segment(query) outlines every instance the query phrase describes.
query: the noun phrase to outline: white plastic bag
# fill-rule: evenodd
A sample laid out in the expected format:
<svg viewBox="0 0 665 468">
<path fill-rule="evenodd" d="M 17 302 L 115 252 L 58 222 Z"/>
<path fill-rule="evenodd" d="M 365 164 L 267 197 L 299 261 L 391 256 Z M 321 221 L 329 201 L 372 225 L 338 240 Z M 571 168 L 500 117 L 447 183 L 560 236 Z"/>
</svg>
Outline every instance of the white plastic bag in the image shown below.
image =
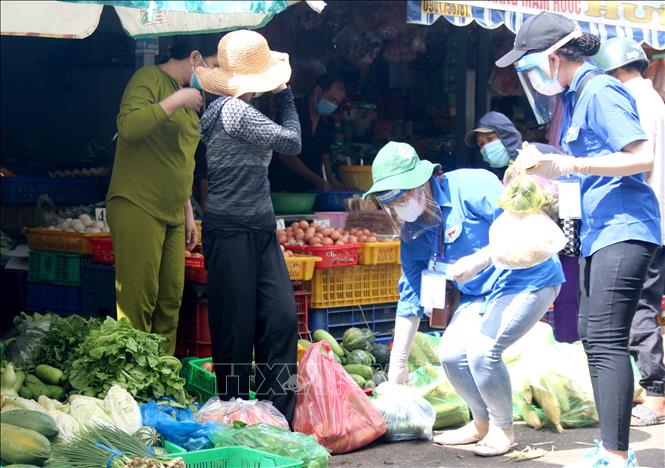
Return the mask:
<svg viewBox="0 0 665 468">
<path fill-rule="evenodd" d="M 407 386 L 384 382 L 377 387 L 376 392 L 379 396 L 373 402 L 383 415 L 387 428 L 385 436 L 386 440 L 394 442 L 420 439 L 427 440 L 432 440 L 432 430 L 436 417 L 435 411 L 431 404 L 415 391 Z"/>
<path fill-rule="evenodd" d="M 563 249 L 567 242 L 565 235 L 554 221 L 541 211 L 529 214 L 519 214 L 506 211 L 501 214 L 490 227 L 489 234 L 489 246 L 493 264 L 499 268 L 508 269 L 520 269 L 529 268 L 545 261 Z"/>
</svg>

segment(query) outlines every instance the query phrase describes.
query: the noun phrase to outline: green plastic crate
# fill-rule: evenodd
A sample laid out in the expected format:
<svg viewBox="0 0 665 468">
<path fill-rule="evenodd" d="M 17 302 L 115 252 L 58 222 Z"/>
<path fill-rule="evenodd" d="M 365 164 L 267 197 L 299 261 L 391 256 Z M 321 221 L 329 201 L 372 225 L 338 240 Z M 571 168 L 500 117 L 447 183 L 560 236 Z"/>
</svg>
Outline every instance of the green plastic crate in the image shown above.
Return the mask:
<svg viewBox="0 0 665 468">
<path fill-rule="evenodd" d="M 292 459 L 256 450 L 243 447 L 223 447 L 179 454 L 167 454 L 166 456 L 170 458 L 182 458 L 188 468 L 298 468 L 303 467 L 303 461 Z"/>
<path fill-rule="evenodd" d="M 198 398 L 199 402 L 204 403 L 209 399 L 217 394 L 217 390 L 216 375 L 204 369 L 202 365 L 207 362 L 212 362 L 212 358 L 193 359 L 188 361 L 188 368 L 186 380 L 187 380 L 187 390 L 191 393 L 195 394 Z M 250 399 L 255 399 L 255 392 L 250 391 Z"/>
<path fill-rule="evenodd" d="M 175 455 L 187 453 L 187 450 L 167 440 L 164 440 L 163 445 L 163 447 L 167 454 L 171 455 Z"/>
<path fill-rule="evenodd" d="M 91 261 L 91 256 L 83 255 L 41 251 L 31 251 L 29 258 L 29 266 L 28 279 L 32 281 L 50 283 L 65 286 L 81 286 L 81 279 L 82 267 Z"/>
</svg>

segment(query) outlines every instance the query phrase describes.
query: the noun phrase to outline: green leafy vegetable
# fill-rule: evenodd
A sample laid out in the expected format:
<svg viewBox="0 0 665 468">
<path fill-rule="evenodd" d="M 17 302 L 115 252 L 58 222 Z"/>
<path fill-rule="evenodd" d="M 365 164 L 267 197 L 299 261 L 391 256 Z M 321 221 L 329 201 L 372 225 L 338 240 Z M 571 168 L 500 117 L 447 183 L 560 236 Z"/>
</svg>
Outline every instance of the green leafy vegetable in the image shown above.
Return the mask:
<svg viewBox="0 0 665 468">
<path fill-rule="evenodd" d="M 147 401 L 164 397 L 174 398 L 177 402 L 187 404 L 190 400 L 184 389 L 185 381 L 180 375 L 181 364 L 178 359 L 164 354 L 162 348 L 165 338 L 156 334 L 147 333 L 134 329 L 128 320 L 124 319 L 117 321 L 109 316 L 98 329 L 92 330 L 75 352 L 76 356 L 72 361 L 69 371 L 71 386 L 80 394 L 102 398 L 115 383 L 124 388 L 139 401 Z"/>
<path fill-rule="evenodd" d="M 98 328 L 101 324 L 101 320 L 94 318 L 86 319 L 77 315 L 73 315 L 68 317 L 54 317 L 49 329 L 33 354 L 33 361 L 38 363 L 47 364 L 66 371 L 71 361 L 76 355 L 76 350 L 89 334 L 91 330 Z"/>
</svg>

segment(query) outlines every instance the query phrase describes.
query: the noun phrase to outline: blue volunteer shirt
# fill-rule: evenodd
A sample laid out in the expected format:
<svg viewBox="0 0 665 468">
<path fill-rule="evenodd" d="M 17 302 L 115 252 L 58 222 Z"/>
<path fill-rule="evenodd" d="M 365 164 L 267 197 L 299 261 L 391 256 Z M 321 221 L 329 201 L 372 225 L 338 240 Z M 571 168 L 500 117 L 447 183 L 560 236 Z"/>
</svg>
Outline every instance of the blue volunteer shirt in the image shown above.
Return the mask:
<svg viewBox="0 0 665 468">
<path fill-rule="evenodd" d="M 496 206 L 504 187 L 496 176 L 488 171 L 480 169 L 463 169 L 449 172 L 440 177 L 433 177 L 430 182 L 434 199 L 441 206 L 443 217 L 444 259 L 456 260 L 473 253 L 488 245 L 490 225 L 502 211 Z M 565 281 L 559 258 L 555 256 L 547 261 L 528 269 L 514 270 L 502 270 L 491 266 L 482 271 L 472 280 L 464 284 L 455 283 L 461 293 L 461 302 L 465 303 L 481 299 L 487 302 L 504 295 L 532 291 L 545 287 L 559 285 Z M 422 316 L 423 310 L 420 306 L 420 285 L 422 271 L 426 269 L 432 256 L 439 253 L 439 229 L 432 229 L 410 242 L 401 242 L 402 275 L 399 282 L 400 297 L 396 314 L 402 316 L 417 315 Z"/>
<path fill-rule="evenodd" d="M 564 109 L 560 138 L 561 146 L 565 153 L 578 157 L 594 157 L 618 152 L 631 143 L 648 139 L 641 127 L 635 102 L 629 91 L 618 81 L 608 75 L 600 75 L 588 81 L 573 111 L 573 105 L 579 83 L 586 74 L 595 69 L 593 65 L 585 63 L 578 70 L 569 88 L 562 96 Z M 644 174 L 623 177 L 581 176 L 582 216 L 580 227 L 581 253 L 586 258 L 604 247 L 620 242 L 631 240 L 643 241 L 659 245 L 661 239 L 658 202 L 655 195 L 644 179 Z"/>
</svg>

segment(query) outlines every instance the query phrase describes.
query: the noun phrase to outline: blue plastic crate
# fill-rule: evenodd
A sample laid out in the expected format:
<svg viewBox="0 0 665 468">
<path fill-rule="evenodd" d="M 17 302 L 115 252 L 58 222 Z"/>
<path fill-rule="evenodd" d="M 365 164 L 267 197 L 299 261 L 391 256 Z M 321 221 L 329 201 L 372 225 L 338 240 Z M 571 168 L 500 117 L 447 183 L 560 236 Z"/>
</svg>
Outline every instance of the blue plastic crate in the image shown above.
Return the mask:
<svg viewBox="0 0 665 468">
<path fill-rule="evenodd" d="M 42 194 L 46 194 L 55 204 L 83 204 L 96 202 L 97 177 L 59 178 L 29 176 L 27 177 L 0 177 L 0 192 L 3 204 L 35 204 Z"/>
<path fill-rule="evenodd" d="M 91 264 L 84 265 L 82 276 L 82 308 L 85 313 L 91 316 L 106 315 L 116 316 L 115 270 L 113 265 Z"/>
<path fill-rule="evenodd" d="M 344 199 L 351 198 L 355 195 L 361 195 L 364 193 L 360 191 L 317 191 L 318 196 L 314 205 L 314 211 L 346 211 L 344 204 Z"/>
<path fill-rule="evenodd" d="M 81 287 L 62 286 L 51 284 L 28 281 L 27 286 L 26 310 L 33 312 L 53 312 L 65 316 L 81 313 Z"/>
<path fill-rule="evenodd" d="M 350 327 L 369 328 L 378 334 L 377 337 L 386 336 L 392 336 L 394 325 L 396 309 L 396 303 L 380 304 L 322 309 L 309 309 L 309 329 L 312 330 L 322 329 L 329 332 L 335 339 L 341 339 L 344 332 Z"/>
</svg>

